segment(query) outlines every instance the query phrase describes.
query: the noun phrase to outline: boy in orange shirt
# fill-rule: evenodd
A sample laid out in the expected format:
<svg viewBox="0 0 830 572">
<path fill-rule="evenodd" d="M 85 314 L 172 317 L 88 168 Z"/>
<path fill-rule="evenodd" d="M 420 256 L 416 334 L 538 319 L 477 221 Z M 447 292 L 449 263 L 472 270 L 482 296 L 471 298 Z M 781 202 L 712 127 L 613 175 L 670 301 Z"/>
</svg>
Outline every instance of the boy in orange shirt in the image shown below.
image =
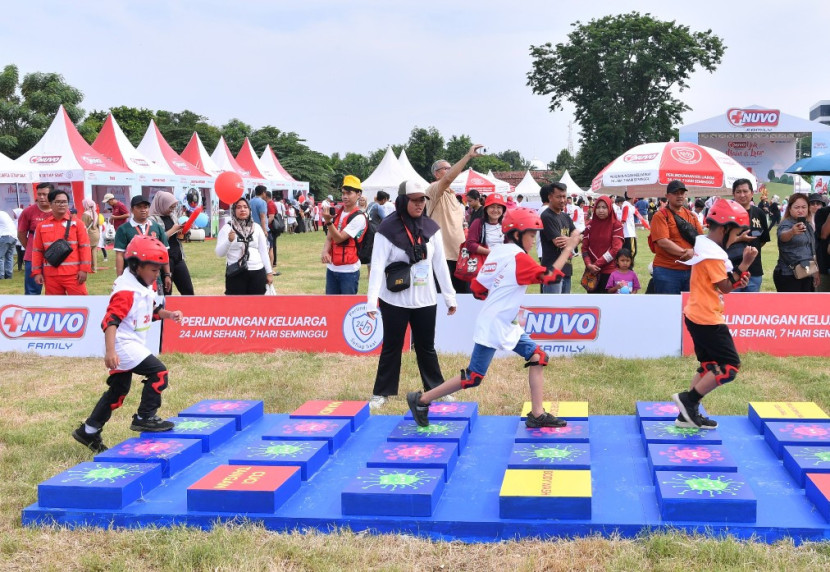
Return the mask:
<svg viewBox="0 0 830 572">
<path fill-rule="evenodd" d="M 699 414 L 700 399 L 718 386 L 734 380 L 740 367 L 740 360 L 730 333 L 723 316 L 723 295 L 735 289 L 745 287 L 749 279 L 748 268 L 759 252 L 753 247 L 745 247 L 740 265 L 734 269 L 726 253 L 726 248 L 742 238 L 749 229 L 749 216 L 747 211 L 733 200 L 718 199 L 707 214 L 709 229 L 707 236 L 698 236 L 695 243 L 694 256 L 684 263 L 692 267 L 689 298 L 684 309 L 684 321 L 693 341 L 696 357 L 701 364 L 691 382 L 690 389 L 672 396 L 680 412 L 675 422 L 675 426 L 687 428 L 713 429 L 717 427 L 717 422 Z"/>
</svg>

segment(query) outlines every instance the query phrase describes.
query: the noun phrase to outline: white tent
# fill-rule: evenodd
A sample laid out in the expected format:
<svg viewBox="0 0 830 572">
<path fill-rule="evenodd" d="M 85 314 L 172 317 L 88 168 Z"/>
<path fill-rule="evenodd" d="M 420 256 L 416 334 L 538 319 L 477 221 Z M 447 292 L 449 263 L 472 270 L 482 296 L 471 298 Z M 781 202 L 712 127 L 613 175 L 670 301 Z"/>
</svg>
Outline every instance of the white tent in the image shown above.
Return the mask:
<svg viewBox="0 0 830 572">
<path fill-rule="evenodd" d="M 0 209 L 7 212 L 11 217 L 15 208 L 24 208 L 32 202 L 30 181 L 32 180 L 31 172 L 22 165 L 17 164 L 9 158 L 0 153 L 0 191 L 2 198 L 0 204 Z"/>
<path fill-rule="evenodd" d="M 213 177 L 216 177 L 223 172 L 216 164 L 207 152 L 197 132 L 194 132 L 188 144 L 182 152 L 181 157 L 198 168 Z"/>
<path fill-rule="evenodd" d="M 586 197 L 586 192 L 581 189 L 575 182 L 572 178 L 567 169 L 560 179 L 559 182 L 565 185 L 567 189 L 568 196 L 579 195 L 577 196 Z"/>
<path fill-rule="evenodd" d="M 390 145 L 387 150 L 383 158 L 377 167 L 362 183 L 363 196 L 370 202 L 374 201 L 378 191 L 383 190 L 390 194 L 391 198 L 397 196 L 398 188 L 401 182 L 407 179 L 407 174 L 403 169 L 394 154 Z"/>
<path fill-rule="evenodd" d="M 426 188 L 429 184 L 414 168 L 411 164 L 405 151 L 405 149 L 402 149 L 398 158 L 398 161 L 405 175 L 405 180 L 414 180 L 422 184 Z"/>
<path fill-rule="evenodd" d="M 281 164 L 276 154 L 268 144 L 260 158 L 261 164 L 268 172 L 275 171 L 291 184 L 292 193 L 296 199 L 300 196 L 309 196 L 309 182 L 296 180 Z"/>
<path fill-rule="evenodd" d="M 213 153 L 212 152 L 211 158 L 218 167 L 224 171 L 228 171 L 235 172 L 242 177 L 245 187 L 249 194 L 253 195 L 254 188 L 258 185 L 267 185 L 267 181 L 257 173 L 253 173 L 240 165 L 232 154 L 223 136 L 221 136 Z"/>
<path fill-rule="evenodd" d="M 522 194 L 527 200 L 538 200 L 540 193 L 541 186 L 537 183 L 528 170 L 523 178 L 515 188 L 515 192 L 518 194 Z"/>
<path fill-rule="evenodd" d="M 510 184 L 505 181 L 496 178 L 492 172 L 492 170 L 488 170 L 488 172 L 485 176 L 486 178 L 495 184 L 495 192 L 497 193 L 506 195 L 511 192 Z"/>
</svg>

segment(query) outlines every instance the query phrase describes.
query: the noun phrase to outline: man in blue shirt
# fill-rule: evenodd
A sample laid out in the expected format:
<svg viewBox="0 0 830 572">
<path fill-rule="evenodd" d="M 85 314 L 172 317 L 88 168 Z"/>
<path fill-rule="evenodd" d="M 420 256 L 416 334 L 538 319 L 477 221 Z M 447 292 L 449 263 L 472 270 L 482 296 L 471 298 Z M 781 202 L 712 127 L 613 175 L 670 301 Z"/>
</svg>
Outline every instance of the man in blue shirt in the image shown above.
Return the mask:
<svg viewBox="0 0 830 572">
<path fill-rule="evenodd" d="M 640 222 L 642 221 L 648 220 L 648 201 L 644 198 L 640 198 L 634 205 L 638 212 L 640 216 L 639 224 L 643 224 Z"/>
<path fill-rule="evenodd" d="M 267 188 L 263 185 L 256 186 L 254 191 L 255 197 L 249 201 L 252 221 L 256 224 L 260 224 L 261 227 L 266 236 L 268 236 L 267 204 L 264 199 Z"/>
</svg>

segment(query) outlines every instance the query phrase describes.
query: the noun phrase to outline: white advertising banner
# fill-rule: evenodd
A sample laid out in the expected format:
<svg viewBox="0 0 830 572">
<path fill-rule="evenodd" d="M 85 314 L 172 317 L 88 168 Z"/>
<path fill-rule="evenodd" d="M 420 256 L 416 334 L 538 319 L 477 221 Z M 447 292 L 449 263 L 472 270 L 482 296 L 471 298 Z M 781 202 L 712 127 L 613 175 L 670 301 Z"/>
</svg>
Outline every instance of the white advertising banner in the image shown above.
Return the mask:
<svg viewBox="0 0 830 572">
<path fill-rule="evenodd" d="M 593 295 L 584 294 L 554 295 L 530 294 L 525 296 L 524 303 L 518 317 L 519 323 L 534 341 L 551 356 L 570 356 L 586 353 L 593 353 L 625 358 L 653 358 L 681 355 L 681 297 L 666 295 Z M 435 345 L 438 352 L 471 354 L 473 346 L 473 331 L 484 302 L 476 300 L 470 295 L 460 295 L 456 315 L 448 316 L 438 309 Z M 510 355 L 510 352 L 497 352 L 499 356 Z"/>
<path fill-rule="evenodd" d="M 75 357 L 105 357 L 104 335 L 101 326 L 109 300 L 108 296 L 21 296 L 3 296 L 0 302 L 0 351 L 34 352 L 41 355 Z M 161 332 L 160 322 L 153 322 L 147 336 L 148 349 L 155 354 L 159 353 Z"/>
<path fill-rule="evenodd" d="M 719 150 L 735 160 L 752 173 L 760 183 L 769 181 L 769 171 L 774 171 L 776 177 L 780 177 L 789 166 L 795 161 L 796 153 L 796 140 L 791 137 L 777 137 L 773 135 L 767 137 L 756 137 L 744 139 L 723 138 L 700 135 L 700 144 Z"/>
</svg>

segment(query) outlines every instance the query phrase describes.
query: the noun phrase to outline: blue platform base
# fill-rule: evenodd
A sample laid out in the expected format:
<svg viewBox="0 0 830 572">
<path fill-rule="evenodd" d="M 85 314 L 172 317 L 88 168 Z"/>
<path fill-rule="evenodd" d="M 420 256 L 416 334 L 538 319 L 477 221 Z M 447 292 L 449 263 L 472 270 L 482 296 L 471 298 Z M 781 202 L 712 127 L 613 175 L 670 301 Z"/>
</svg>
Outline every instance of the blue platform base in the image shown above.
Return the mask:
<svg viewBox="0 0 830 572">
<path fill-rule="evenodd" d="M 162 470 L 158 463 L 84 462 L 38 485 L 38 503 L 47 506 L 59 508 L 108 509 L 121 510 L 159 485 L 162 479 Z"/>
<path fill-rule="evenodd" d="M 679 521 L 663 519 L 636 416 L 590 416 L 591 518 L 565 521 L 541 518 L 501 519 L 499 494 L 514 444 L 519 416 L 479 416 L 462 453 L 430 517 L 343 515 L 340 494 L 365 467 L 372 454 L 387 441 L 387 437 L 403 418 L 398 416 L 372 415 L 299 489 L 271 514 L 256 514 L 248 517 L 271 530 L 317 529 L 326 532 L 340 527 L 380 533 L 399 532 L 438 539 L 487 542 L 527 537 L 551 538 L 595 535 L 633 537 L 648 531 L 676 529 L 713 536 L 729 535 L 771 542 L 790 537 L 796 542 L 830 540 L 830 524 L 780 462 L 746 416 L 726 417 L 716 416 L 722 441 L 757 500 L 756 522 Z M 22 523 L 27 526 L 56 523 L 69 526 L 124 527 L 193 526 L 209 529 L 217 522 L 235 520 L 238 513 L 218 511 L 188 511 L 186 489 L 247 446 L 260 442 L 263 434 L 288 416 L 267 414 L 227 441 L 154 489 L 143 491 L 140 501 L 127 504 L 122 509 L 62 508 L 45 499 L 22 510 Z M 724 480 L 737 474 L 728 473 Z"/>
</svg>

